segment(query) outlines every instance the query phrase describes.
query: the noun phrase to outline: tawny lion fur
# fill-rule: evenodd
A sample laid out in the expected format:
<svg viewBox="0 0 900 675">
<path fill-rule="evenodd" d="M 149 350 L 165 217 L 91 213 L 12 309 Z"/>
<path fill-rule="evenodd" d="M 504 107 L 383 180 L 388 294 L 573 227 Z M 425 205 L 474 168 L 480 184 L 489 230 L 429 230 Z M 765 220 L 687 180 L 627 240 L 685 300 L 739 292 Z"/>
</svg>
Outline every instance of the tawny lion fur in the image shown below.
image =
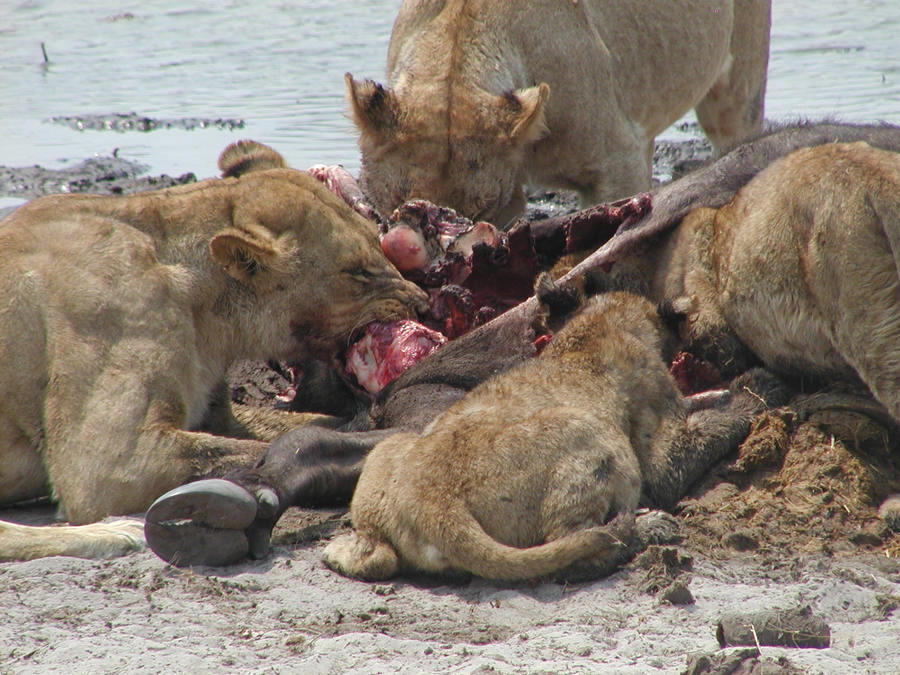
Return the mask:
<svg viewBox="0 0 900 675">
<path fill-rule="evenodd" d="M 502 224 L 524 211 L 523 183 L 577 189 L 585 205 L 625 197 L 650 188 L 654 137 L 692 108 L 715 148 L 721 149 L 761 130 L 767 72 L 770 19 L 770 0 L 543 0 L 521 3 L 480 0 L 408 0 L 402 5 L 393 28 L 387 58 L 387 86 L 346 77 L 351 113 L 360 133 L 362 188 L 384 215 L 408 199 L 419 197 L 454 208 L 468 217 Z"/>
<path fill-rule="evenodd" d="M 551 340 L 542 355 L 481 384 L 435 420 L 420 435 L 403 433 L 384 439 L 368 455 L 350 506 L 354 532 L 334 539 L 324 551 L 326 564 L 345 574 L 365 579 L 384 579 L 401 571 L 468 572 L 491 579 L 518 580 L 565 571 L 574 564 L 608 571 L 624 546 L 604 524 L 618 514 L 631 515 L 641 499 L 654 506 L 671 506 L 704 469 L 730 450 L 745 433 L 760 400 L 741 392 L 733 396 L 728 410 L 704 411 L 691 416 L 662 359 L 663 339 L 656 311 L 647 300 L 625 292 L 597 296 Z"/>
<path fill-rule="evenodd" d="M 893 420 L 900 425 L 900 153 L 876 148 L 861 142 L 833 143 L 802 149 L 772 163 L 737 193 L 732 201 L 719 209 L 701 208 L 692 212 L 656 246 L 614 266 L 611 278 L 597 279 L 603 286 L 639 291 L 658 301 L 672 302 L 688 312 L 683 334 L 689 349 L 736 373 L 757 358 L 774 371 L 815 381 L 847 381 L 864 383 Z M 892 495 L 884 501 L 879 513 L 895 530 L 900 522 L 900 495 Z"/>
<path fill-rule="evenodd" d="M 224 376 L 228 365 L 240 358 L 297 360 L 310 355 L 332 360 L 355 329 L 370 321 L 406 317 L 425 297 L 417 287 L 403 280 L 381 253 L 375 228 L 308 174 L 285 168 L 253 171 L 252 154 L 259 153 L 262 167 L 284 166 L 276 152 L 244 141 L 226 149 L 219 163 L 225 173 L 244 175 L 122 197 L 75 195 L 43 197 L 20 208 L 0 224 L 0 489 L 0 505 L 53 494 L 62 514 L 70 523 L 90 523 L 109 515 L 141 512 L 159 495 L 200 475 L 251 465 L 267 446 L 232 416 Z M 0 522 L 0 558 L 55 553 L 61 528 L 46 528 L 30 534 Z M 301 420 L 268 420 L 273 433 Z M 28 548 L 24 536 L 43 537 L 46 545 Z"/>
<path fill-rule="evenodd" d="M 597 280 L 608 287 L 639 291 L 655 301 L 675 302 L 688 312 L 684 335 L 689 347 L 727 369 L 741 371 L 754 356 L 771 369 L 786 374 L 822 380 L 861 380 L 900 424 L 900 153 L 874 148 L 864 142 L 834 143 L 800 149 L 772 163 L 739 191 L 731 202 L 716 210 L 704 208 L 693 211 L 657 245 L 613 266 L 611 277 Z"/>
</svg>

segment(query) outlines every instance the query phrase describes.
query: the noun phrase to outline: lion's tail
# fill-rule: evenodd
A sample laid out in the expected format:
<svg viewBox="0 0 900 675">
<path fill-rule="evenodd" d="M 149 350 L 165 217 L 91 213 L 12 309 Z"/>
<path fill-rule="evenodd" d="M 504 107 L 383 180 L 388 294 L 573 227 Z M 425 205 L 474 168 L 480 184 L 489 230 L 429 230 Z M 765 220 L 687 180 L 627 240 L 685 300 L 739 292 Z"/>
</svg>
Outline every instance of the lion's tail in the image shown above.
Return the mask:
<svg viewBox="0 0 900 675">
<path fill-rule="evenodd" d="M 503 544 L 490 536 L 467 509 L 463 508 L 453 519 L 453 527 L 444 530 L 443 552 L 453 567 L 488 579 L 509 581 L 530 579 L 558 572 L 577 562 L 583 561 L 602 568 L 611 568 L 614 560 L 620 555 L 624 545 L 608 528 L 599 526 L 582 529 L 546 543 L 526 548 L 519 548 Z"/>
<path fill-rule="evenodd" d="M 120 520 L 76 526 L 72 525 L 52 526 L 28 526 L 0 520 L 0 561 L 22 561 L 51 556 L 69 556 L 95 559 L 116 557 L 144 547 L 143 524 L 140 520 Z"/>
</svg>

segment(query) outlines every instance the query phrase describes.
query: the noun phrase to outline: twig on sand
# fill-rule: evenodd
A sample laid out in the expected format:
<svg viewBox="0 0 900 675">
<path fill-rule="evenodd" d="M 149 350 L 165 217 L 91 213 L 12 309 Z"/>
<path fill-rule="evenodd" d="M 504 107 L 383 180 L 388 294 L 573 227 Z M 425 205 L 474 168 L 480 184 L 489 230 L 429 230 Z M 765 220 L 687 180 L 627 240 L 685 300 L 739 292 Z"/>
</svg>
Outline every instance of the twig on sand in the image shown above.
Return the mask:
<svg viewBox="0 0 900 675">
<path fill-rule="evenodd" d="M 753 624 L 749 624 L 749 628 L 753 637 L 757 651 L 757 655 L 761 657 L 761 648 L 757 633 Z"/>
</svg>

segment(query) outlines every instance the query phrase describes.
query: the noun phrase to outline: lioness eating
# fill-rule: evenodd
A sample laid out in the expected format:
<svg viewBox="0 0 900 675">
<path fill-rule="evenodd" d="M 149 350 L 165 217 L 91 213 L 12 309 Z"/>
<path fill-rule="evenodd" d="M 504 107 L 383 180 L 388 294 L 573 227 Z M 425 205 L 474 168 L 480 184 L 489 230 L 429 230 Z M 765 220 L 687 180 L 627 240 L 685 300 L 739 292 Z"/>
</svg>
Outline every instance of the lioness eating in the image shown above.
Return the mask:
<svg viewBox="0 0 900 675">
<path fill-rule="evenodd" d="M 406 200 L 418 197 L 453 208 L 469 218 L 502 225 L 525 209 L 524 182 L 578 190 L 585 205 L 625 197 L 650 188 L 653 138 L 694 106 L 701 126 L 718 150 L 762 129 L 770 24 L 769 0 L 619 0 L 547 0 L 519 3 L 466 0 L 407 0 L 402 6 L 393 27 L 387 58 L 387 86 L 346 77 L 351 113 L 359 132 L 362 156 L 361 187 L 385 217 Z"/>
<path fill-rule="evenodd" d="M 767 405 L 782 403 L 779 383 L 761 371 L 736 380 L 728 407 L 688 414 L 687 407 L 662 359 L 664 337 L 656 311 L 649 301 L 628 293 L 609 293 L 595 298 L 551 340 L 541 355 L 479 385 L 430 424 L 421 434 L 398 433 L 378 443 L 366 459 L 350 506 L 354 532 L 334 539 L 324 551 L 325 563 L 344 574 L 370 580 L 389 578 L 400 571 L 467 572 L 491 579 L 518 580 L 562 572 L 576 563 L 581 577 L 589 567 L 605 573 L 622 553 L 617 529 L 606 522 L 619 513 L 628 518 L 640 502 L 670 508 L 703 471 L 735 447 L 747 432 L 752 416 Z"/>
<path fill-rule="evenodd" d="M 141 512 L 160 494 L 192 478 L 254 463 L 267 447 L 232 417 L 224 377 L 227 366 L 239 358 L 299 360 L 309 356 L 332 361 L 354 331 L 371 321 L 404 318 L 424 303 L 425 293 L 402 278 L 380 251 L 375 228 L 308 174 L 286 168 L 277 152 L 245 141 L 224 150 L 219 167 L 231 177 L 123 197 L 60 195 L 41 198 L 16 210 L 0 227 L 0 505 L 52 494 L 66 520 L 86 524 L 109 515 Z M 64 545 L 60 528 L 30 529 L 0 523 L 0 560 L 60 553 L 82 555 L 84 547 Z M 274 420 L 272 431 L 282 430 L 294 420 Z"/>
<path fill-rule="evenodd" d="M 757 359 L 775 371 L 808 379 L 863 381 L 896 421 L 900 423 L 900 153 L 857 143 L 832 143 L 800 149 L 770 164 L 721 208 L 695 208 L 676 229 L 663 235 L 659 243 L 616 263 L 609 275 L 592 266 L 596 280 L 606 288 L 640 291 L 656 301 L 677 302 L 688 312 L 683 336 L 687 347 L 728 371 L 737 372 Z"/>
<path fill-rule="evenodd" d="M 637 290 L 656 300 L 678 303 L 687 313 L 683 336 L 688 348 L 718 364 L 725 372 L 737 372 L 758 359 L 773 370 L 814 382 L 845 381 L 865 384 L 887 412 L 864 406 L 867 413 L 900 425 L 900 152 L 876 148 L 862 141 L 851 143 L 833 143 L 797 150 L 767 167 L 719 209 L 694 209 L 675 230 L 663 235 L 659 244 L 617 262 L 609 276 L 586 260 L 602 287 Z M 888 523 L 900 522 L 897 495 L 885 501 L 881 513 Z M 896 149 L 900 135 L 896 128 L 884 127 L 885 141 L 890 133 Z"/>
</svg>

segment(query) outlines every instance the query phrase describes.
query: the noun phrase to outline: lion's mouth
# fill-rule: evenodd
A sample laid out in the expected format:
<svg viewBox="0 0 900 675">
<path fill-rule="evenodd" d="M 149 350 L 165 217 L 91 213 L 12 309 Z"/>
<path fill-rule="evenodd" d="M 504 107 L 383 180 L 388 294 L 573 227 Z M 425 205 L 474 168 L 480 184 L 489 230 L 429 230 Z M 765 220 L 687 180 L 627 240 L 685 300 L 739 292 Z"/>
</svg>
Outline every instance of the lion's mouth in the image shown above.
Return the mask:
<svg viewBox="0 0 900 675">
<path fill-rule="evenodd" d="M 447 343 L 448 339 L 439 332 L 411 319 L 396 319 L 384 321 L 372 321 L 354 332 L 350 337 L 347 349 L 328 361 L 341 380 L 353 389 L 359 388 L 374 396 L 399 375 Z M 282 404 L 291 405 L 302 385 L 305 367 L 304 363 L 298 361 L 278 371 L 291 383 L 275 398 Z"/>
</svg>

